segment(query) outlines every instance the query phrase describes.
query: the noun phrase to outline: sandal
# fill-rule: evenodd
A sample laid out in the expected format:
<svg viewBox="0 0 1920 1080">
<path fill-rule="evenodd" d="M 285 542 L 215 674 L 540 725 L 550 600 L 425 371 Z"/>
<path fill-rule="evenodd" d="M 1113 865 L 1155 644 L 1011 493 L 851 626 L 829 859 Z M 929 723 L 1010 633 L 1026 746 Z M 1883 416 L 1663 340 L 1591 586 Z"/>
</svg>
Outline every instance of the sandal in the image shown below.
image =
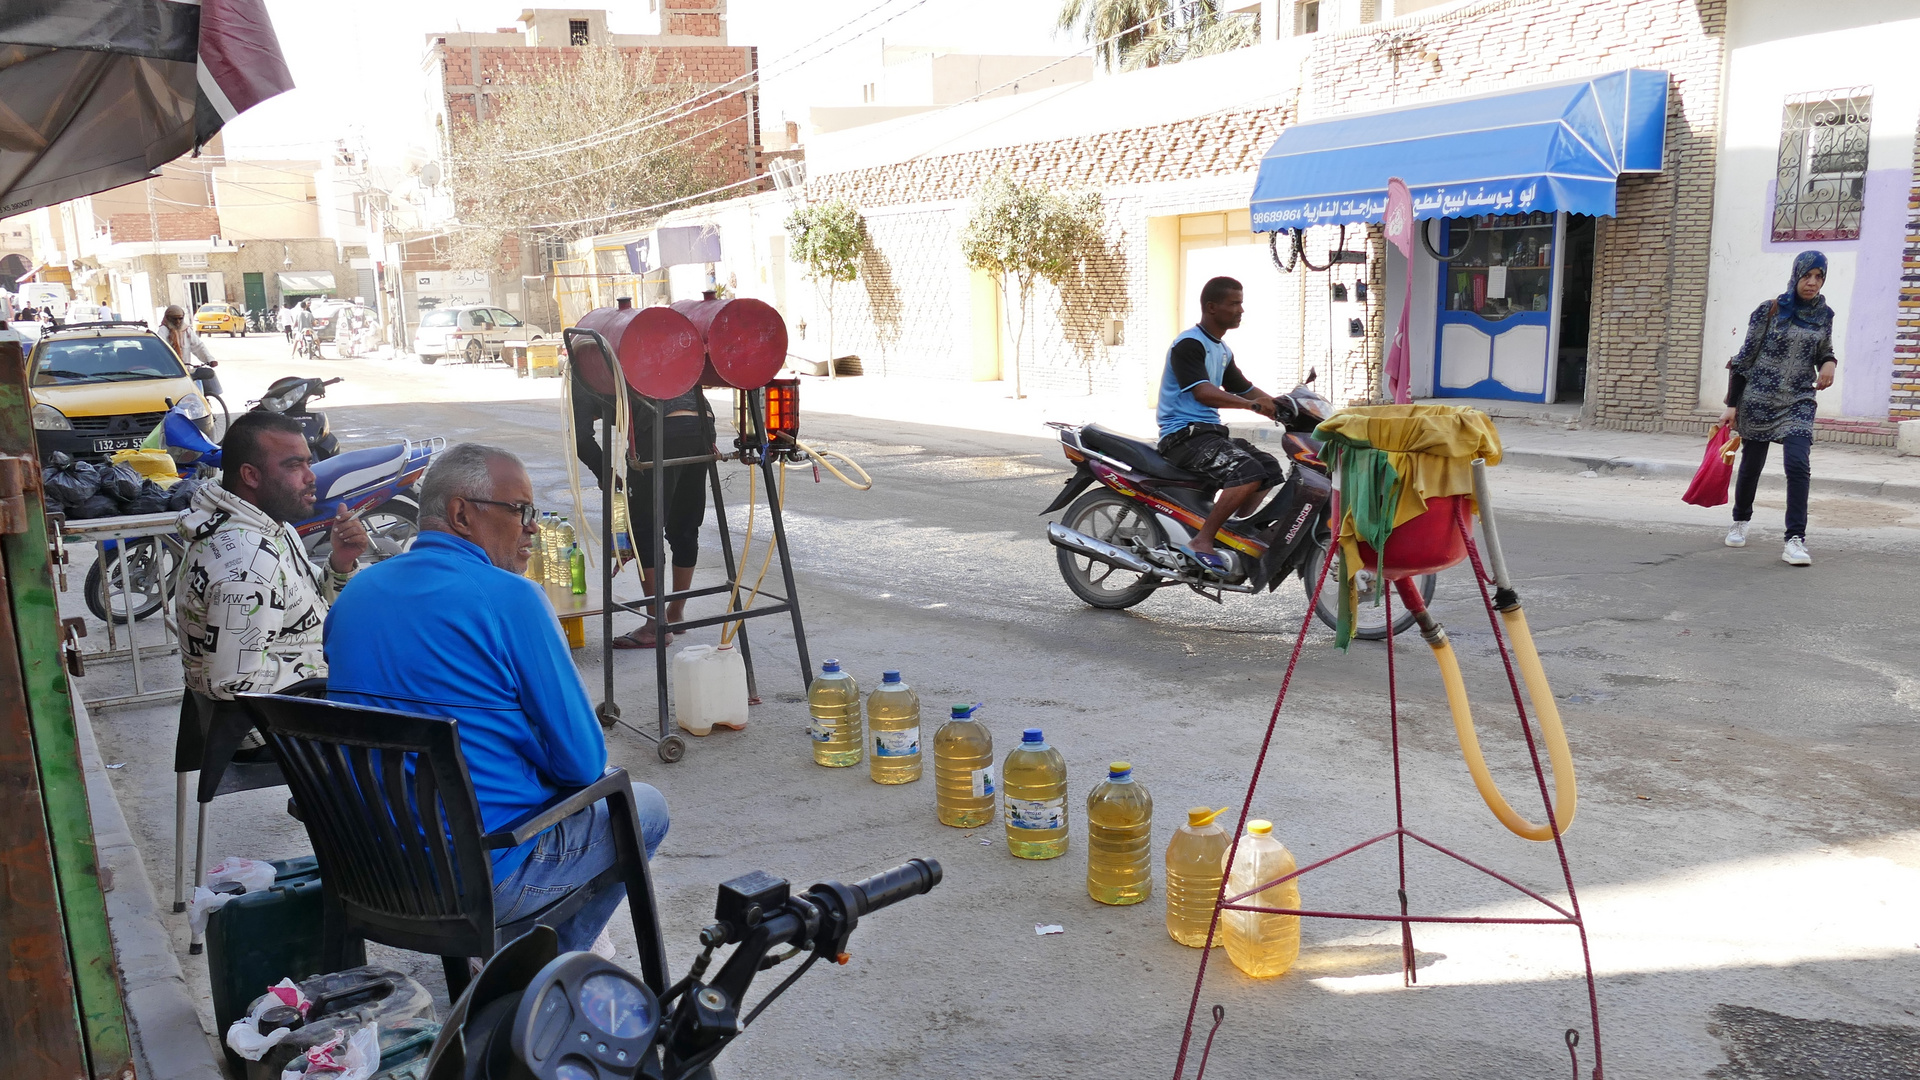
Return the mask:
<svg viewBox="0 0 1920 1080">
<path fill-rule="evenodd" d="M 1227 570 L 1227 563 L 1217 552 L 1211 551 L 1201 552 L 1184 545 L 1175 545 L 1176 549 L 1199 564 L 1202 569 L 1215 575 L 1224 577 Z"/>
<path fill-rule="evenodd" d="M 657 647 L 650 623 L 643 623 L 639 628 L 613 638 L 614 649 L 653 649 Z M 669 633 L 668 642 L 682 636 L 680 633 Z M 645 639 L 641 638 L 644 633 Z"/>
</svg>

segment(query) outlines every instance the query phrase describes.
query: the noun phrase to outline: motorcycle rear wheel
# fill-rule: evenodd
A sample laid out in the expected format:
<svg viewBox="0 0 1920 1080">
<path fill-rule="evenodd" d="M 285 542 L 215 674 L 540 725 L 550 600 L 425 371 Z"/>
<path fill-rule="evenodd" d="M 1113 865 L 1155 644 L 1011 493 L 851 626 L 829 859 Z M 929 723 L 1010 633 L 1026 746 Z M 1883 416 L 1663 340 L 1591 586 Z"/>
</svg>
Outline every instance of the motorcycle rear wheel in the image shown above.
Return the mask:
<svg viewBox="0 0 1920 1080">
<path fill-rule="evenodd" d="M 181 552 L 175 545 L 145 537 L 123 542 L 115 551 L 102 550 L 87 573 L 82 589 L 85 606 L 96 618 L 122 625 L 132 621 L 143 620 L 160 610 L 171 600 Z M 121 562 L 124 557 L 132 603 L 121 591 Z"/>
<path fill-rule="evenodd" d="M 1131 548 L 1130 539 L 1138 538 L 1148 549 L 1167 543 L 1166 533 L 1154 515 L 1105 487 L 1095 487 L 1075 499 L 1061 518 L 1062 525 L 1124 549 Z M 1147 577 L 1101 563 L 1062 548 L 1056 548 L 1057 562 L 1064 581 L 1077 597 L 1093 607 L 1114 610 L 1126 609 L 1144 600 L 1158 588 Z"/>
<path fill-rule="evenodd" d="M 373 543 L 370 549 L 360 557 L 359 564 L 363 567 L 406 552 L 418 534 L 418 504 L 411 495 L 398 494 L 362 515 L 361 522 Z M 325 562 L 331 552 L 330 538 L 324 536 L 312 546 L 309 555 L 317 562 Z"/>
<path fill-rule="evenodd" d="M 1362 602 L 1355 613 L 1354 638 L 1362 640 L 1384 640 L 1387 636 L 1385 606 Z M 1338 619 L 1337 566 L 1328 572 L 1326 584 L 1315 604 L 1315 613 L 1328 628 L 1336 628 Z M 1309 596 L 1321 575 L 1321 566 L 1326 554 L 1326 547 L 1316 546 L 1304 569 L 1303 588 Z M 1395 597 L 1393 634 L 1397 636 L 1415 623 L 1415 616 L 1398 603 Z M 1437 574 L 1426 574 L 1415 579 L 1422 599 L 1430 603 L 1435 591 Z"/>
</svg>

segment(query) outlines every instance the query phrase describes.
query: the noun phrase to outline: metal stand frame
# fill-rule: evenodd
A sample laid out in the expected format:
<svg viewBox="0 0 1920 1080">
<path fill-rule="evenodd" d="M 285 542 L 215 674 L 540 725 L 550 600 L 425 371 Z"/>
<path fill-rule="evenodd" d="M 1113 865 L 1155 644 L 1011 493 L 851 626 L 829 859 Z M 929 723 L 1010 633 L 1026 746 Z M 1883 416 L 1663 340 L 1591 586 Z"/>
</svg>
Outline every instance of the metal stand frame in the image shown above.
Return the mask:
<svg viewBox="0 0 1920 1080">
<path fill-rule="evenodd" d="M 790 613 L 796 643 L 803 693 L 809 683 L 812 670 L 777 487 L 776 462 L 765 428 L 763 390 L 742 391 L 754 396 L 752 446 L 739 455 L 747 465 L 762 470 L 785 592 L 777 597 L 762 588 L 758 598 L 774 602 L 707 617 L 668 623 L 665 610 L 670 603 L 696 597 L 729 593 L 741 587 L 717 464 L 728 455 L 706 454 L 667 459 L 664 448 L 665 403 L 645 398 L 655 415 L 650 460 L 631 461 L 625 446 L 615 455 L 612 417 L 602 414 L 599 426 L 606 464 L 601 481 L 603 699 L 595 709 L 604 727 L 621 722 L 621 709 L 614 699 L 613 651 L 613 615 L 616 610 L 651 617 L 655 633 L 658 733 L 627 725 L 629 729 L 654 742 L 662 762 L 673 763 L 685 756 L 685 740 L 673 731 L 669 699 L 667 649 L 674 632 L 733 622 L 742 622 L 736 639 L 744 661 L 749 697 L 758 698 L 757 683 L 745 619 Z M 619 555 L 614 543 L 612 469 L 652 470 L 657 478 L 665 467 L 705 465 L 727 578 L 718 584 L 671 592 L 671 570 L 666 561 L 664 487 L 657 480 L 652 485 L 652 528 L 648 537 L 631 536 L 634 543 L 648 542 L 652 549 L 656 588 L 638 602 L 615 601 L 612 589 Z M 616 352 L 598 331 L 569 328 L 564 333 L 571 355 L 573 337 L 589 337 L 612 365 Z M 624 393 L 624 378 L 616 370 L 611 374 Z"/>
<path fill-rule="evenodd" d="M 119 645 L 116 625 L 112 618 L 107 618 L 108 648 L 82 652 L 82 660 L 92 663 L 125 658 L 130 662 L 133 676 L 133 693 L 82 700 L 90 709 L 175 699 L 182 693 L 183 685 L 149 688 L 146 684 L 148 672 L 143 669 L 143 657 L 170 656 L 180 652 L 172 602 L 179 582 L 168 579 L 161 608 L 152 614 L 161 621 L 162 641 L 158 644 L 137 644 L 138 621 L 130 616 L 136 601 L 130 578 L 129 541 L 146 539 L 154 543 L 156 559 L 164 559 L 167 545 L 178 542 L 177 514 L 127 516 L 67 522 L 62 529 L 62 543 L 89 542 L 99 545 L 97 559 L 108 559 L 107 541 L 117 541 L 113 571 L 108 582 L 124 603 L 129 616 L 124 628 L 127 640 L 125 648 Z"/>
</svg>

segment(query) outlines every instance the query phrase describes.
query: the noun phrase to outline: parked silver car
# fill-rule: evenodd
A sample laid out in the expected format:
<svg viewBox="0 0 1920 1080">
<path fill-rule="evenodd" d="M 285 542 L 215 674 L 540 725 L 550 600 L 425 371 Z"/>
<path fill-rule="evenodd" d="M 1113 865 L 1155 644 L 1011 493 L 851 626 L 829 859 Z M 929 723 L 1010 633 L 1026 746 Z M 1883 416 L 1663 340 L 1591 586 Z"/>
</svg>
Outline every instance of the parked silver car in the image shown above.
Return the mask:
<svg viewBox="0 0 1920 1080">
<path fill-rule="evenodd" d="M 425 313 L 414 336 L 414 351 L 424 364 L 433 364 L 443 357 L 458 357 L 472 363 L 500 357 L 504 341 L 538 341 L 546 336 L 544 330 L 500 308 L 486 305 L 472 305 L 436 309 Z"/>
</svg>

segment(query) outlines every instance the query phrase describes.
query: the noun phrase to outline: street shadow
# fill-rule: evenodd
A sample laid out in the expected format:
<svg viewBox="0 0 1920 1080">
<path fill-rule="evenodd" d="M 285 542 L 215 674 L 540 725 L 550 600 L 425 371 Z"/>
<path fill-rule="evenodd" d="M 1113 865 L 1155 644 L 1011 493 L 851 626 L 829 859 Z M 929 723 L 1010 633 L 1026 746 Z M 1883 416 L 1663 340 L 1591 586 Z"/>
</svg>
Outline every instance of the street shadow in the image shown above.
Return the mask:
<svg viewBox="0 0 1920 1080">
<path fill-rule="evenodd" d="M 873 237 L 863 219 L 861 228 L 865 241 L 859 265 L 859 278 L 866 296 L 880 356 L 880 376 L 888 375 L 888 356 L 900 340 L 903 332 L 903 307 L 900 291 L 894 277 L 891 263 Z"/>
</svg>

